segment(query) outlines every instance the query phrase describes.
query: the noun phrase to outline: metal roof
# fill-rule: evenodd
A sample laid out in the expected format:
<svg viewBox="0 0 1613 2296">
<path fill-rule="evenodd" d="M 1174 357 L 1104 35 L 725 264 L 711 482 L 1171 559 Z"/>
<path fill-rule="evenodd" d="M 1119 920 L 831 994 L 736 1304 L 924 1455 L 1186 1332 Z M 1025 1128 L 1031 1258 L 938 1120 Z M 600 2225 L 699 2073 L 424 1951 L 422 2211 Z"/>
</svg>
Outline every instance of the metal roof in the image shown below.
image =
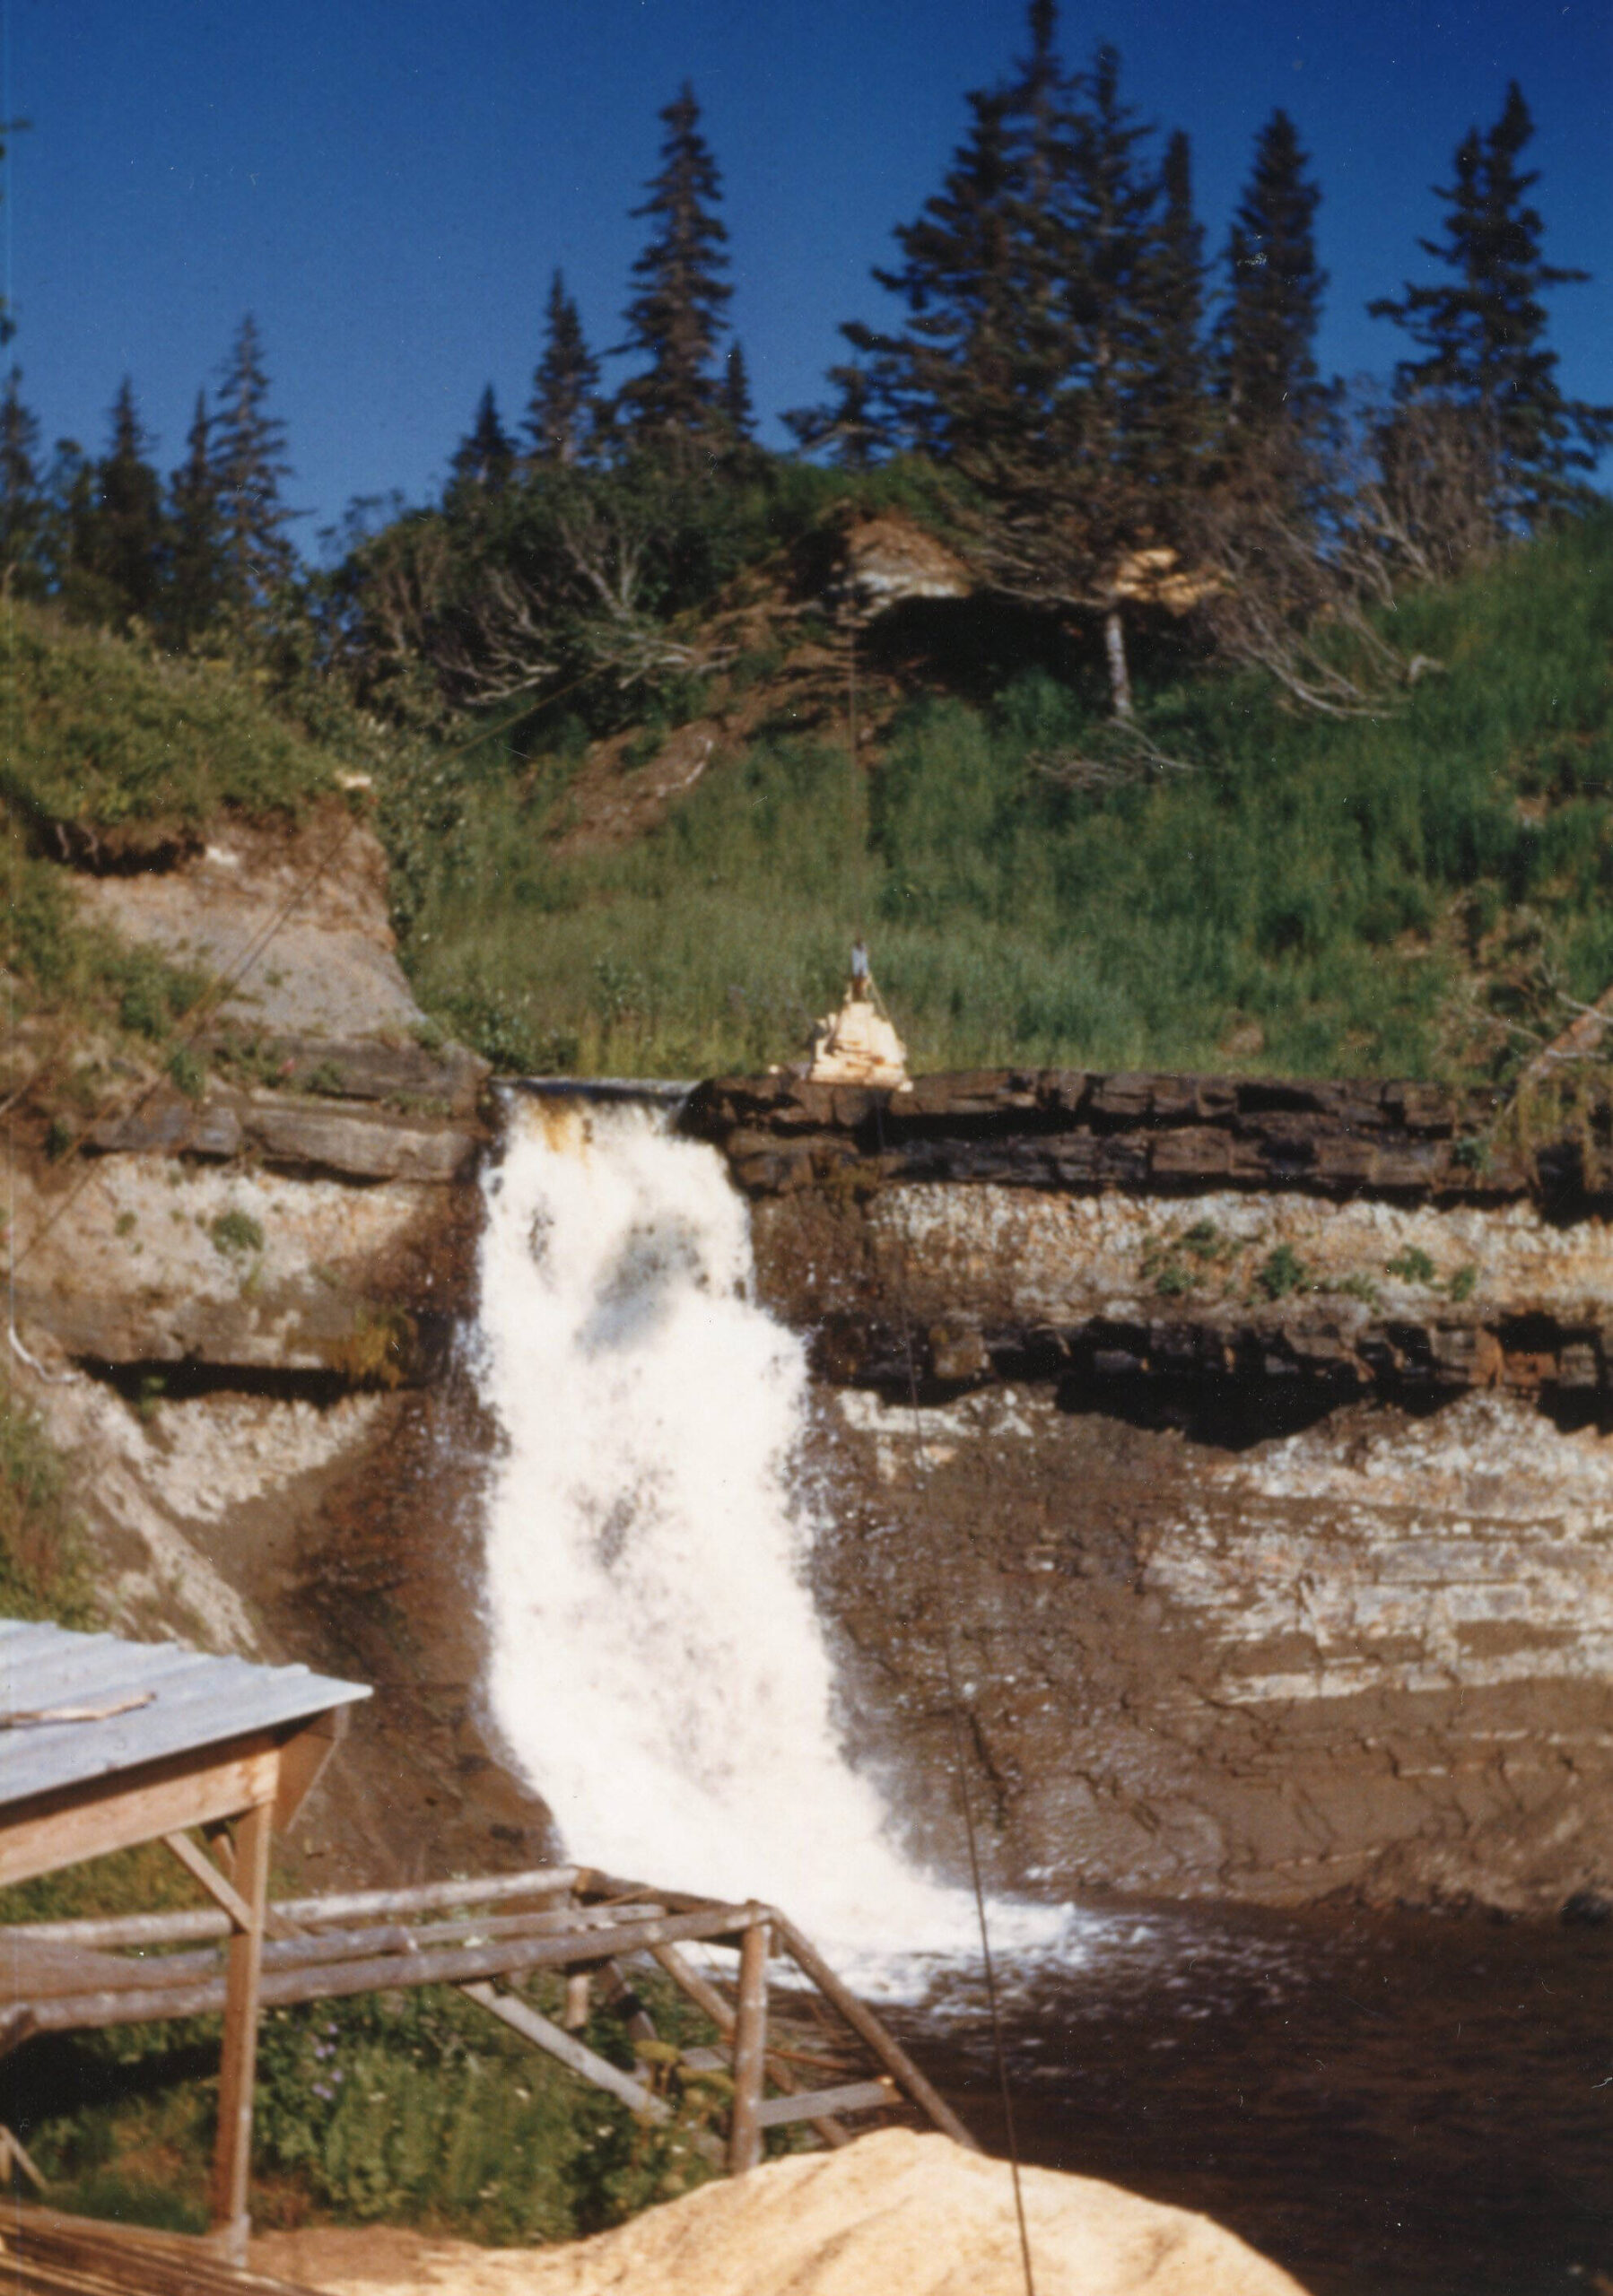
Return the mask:
<svg viewBox="0 0 1613 2296">
<path fill-rule="evenodd" d="M 78 1634 L 54 1625 L 0 1619 L 0 1807 L 35 1795 L 301 1719 L 371 1696 L 370 1686 L 314 1674 L 302 1665 L 268 1666 L 233 1657 L 212 1657 L 170 1643 L 140 1644 L 106 1634 Z M 21 1722 L 15 1717 L 83 1709 L 88 1718 Z"/>
</svg>

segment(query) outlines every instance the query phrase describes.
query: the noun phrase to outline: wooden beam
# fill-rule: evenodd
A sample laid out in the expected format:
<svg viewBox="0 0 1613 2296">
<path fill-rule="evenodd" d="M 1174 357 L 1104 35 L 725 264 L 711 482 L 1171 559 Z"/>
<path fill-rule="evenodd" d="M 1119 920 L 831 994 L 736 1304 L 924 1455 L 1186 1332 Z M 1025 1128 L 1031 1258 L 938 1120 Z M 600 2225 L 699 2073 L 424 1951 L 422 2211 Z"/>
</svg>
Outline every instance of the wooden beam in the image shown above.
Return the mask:
<svg viewBox="0 0 1613 2296">
<path fill-rule="evenodd" d="M 235 1932 L 251 1929 L 255 1919 L 250 1906 L 216 1863 L 189 1839 L 185 1833 L 176 1831 L 162 1835 L 163 1844 L 199 1884 L 222 1909 Z"/>
<path fill-rule="evenodd" d="M 236 1834 L 236 1861 L 247 1920 L 230 1944 L 219 2092 L 217 2143 L 211 2204 L 212 2232 L 220 2253 L 234 2265 L 245 2266 L 249 2229 L 248 2202 L 254 2080 L 259 2003 L 260 1969 L 272 1823 L 272 1801 L 266 1800 L 240 1817 Z"/>
<path fill-rule="evenodd" d="M 767 1966 L 770 1941 L 766 1921 L 754 1921 L 745 1930 L 741 1944 L 737 2008 L 734 2034 L 734 2096 L 727 2163 L 730 2175 L 742 2175 L 756 2166 L 762 2156 L 762 2131 L 758 2118 L 765 2078 Z"/>
<path fill-rule="evenodd" d="M 176 1754 L 156 1762 L 29 1797 L 12 1805 L 0 1820 L 0 1885 L 7 1885 L 271 1801 L 277 1791 L 279 1748 L 273 1737 L 260 1733 L 214 1747 Z"/>
<path fill-rule="evenodd" d="M 849 1989 L 807 1941 L 785 1918 L 775 1913 L 772 1918 L 782 1944 L 799 1967 L 937 2128 L 970 2150 L 980 2151 L 981 2147 L 869 2009 Z"/>
<path fill-rule="evenodd" d="M 283 1833 L 291 1827 L 347 1733 L 352 1709 L 344 1704 L 309 1719 L 282 1748 L 280 1785 L 274 1813 L 275 1831 Z"/>
<path fill-rule="evenodd" d="M 821 2116 L 886 2108 L 901 2100 L 894 2081 L 886 2075 L 865 2082 L 843 2084 L 816 2092 L 763 2100 L 757 2108 L 756 2119 L 762 2130 Z"/>
<path fill-rule="evenodd" d="M 333 1961 L 316 1969 L 272 1969 L 262 1975 L 262 2001 L 269 2006 L 427 1984 L 463 1982 L 509 1974 L 511 1970 L 590 1962 L 691 1937 L 728 1937 L 750 1926 L 763 1909 L 754 1906 L 717 1908 L 660 1920 L 604 1925 L 556 1936 L 527 1936 L 417 1954 L 384 1954 L 356 1961 Z M 54 2031 L 212 2013 L 222 2005 L 222 1987 L 216 1979 L 168 1990 L 146 1984 L 35 2004 L 39 2031 Z"/>
<path fill-rule="evenodd" d="M 735 2012 L 723 1996 L 692 1965 L 675 1945 L 651 1947 L 652 1955 L 667 1973 L 702 2011 L 725 2039 L 731 2039 L 736 2022 Z M 814 2131 L 833 2149 L 850 2143 L 850 2134 L 831 2117 L 825 2116 L 813 2118 Z M 768 2052 L 768 2067 L 777 2085 L 792 2094 L 801 2088 L 798 2081 L 775 2051 Z M 692 2064 L 706 2052 L 684 2052 L 684 2061 Z"/>
<path fill-rule="evenodd" d="M 545 2050 L 574 2073 L 616 2097 L 640 2117 L 662 2124 L 672 2118 L 671 2107 L 636 2079 L 608 2062 L 535 2010 L 530 2004 L 489 1985 L 465 1985 L 458 1989 L 535 2046 Z M 709 2161 L 720 2164 L 723 2149 L 709 2133 L 692 2129 L 688 2141 Z"/>
<path fill-rule="evenodd" d="M 571 2034 L 542 2015 L 527 2003 L 497 1990 L 491 1983 L 474 1983 L 458 1987 L 465 1996 L 530 2042 L 590 2083 L 612 2094 L 641 2118 L 659 2123 L 671 2118 L 671 2107 L 629 2074 L 600 2057 Z"/>
</svg>

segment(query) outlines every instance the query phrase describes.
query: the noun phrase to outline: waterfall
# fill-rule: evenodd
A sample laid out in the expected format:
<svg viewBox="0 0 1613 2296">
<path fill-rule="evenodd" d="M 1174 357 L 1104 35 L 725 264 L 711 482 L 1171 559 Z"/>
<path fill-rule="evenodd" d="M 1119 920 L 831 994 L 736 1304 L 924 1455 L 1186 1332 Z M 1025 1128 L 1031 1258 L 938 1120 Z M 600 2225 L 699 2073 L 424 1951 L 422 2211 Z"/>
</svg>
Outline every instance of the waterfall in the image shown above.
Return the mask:
<svg viewBox="0 0 1613 2296">
<path fill-rule="evenodd" d="M 486 1577 L 493 1716 L 518 1763 L 554 1811 L 571 1853 L 585 1863 L 670 1887 L 776 1902 L 843 1956 L 971 1952 L 978 1942 L 972 1900 L 913 1871 L 887 1838 L 880 1796 L 848 1757 L 835 1728 L 833 1668 L 802 1570 L 815 1526 L 791 1477 L 807 1428 L 804 1347 L 754 1300 L 747 1211 L 714 1150 L 675 1136 L 657 1111 L 566 1101 L 514 1104 L 504 1159 L 490 1174 L 481 1277 L 482 1381 L 504 1439 L 487 1518 Z M 1013 1909 L 1008 1926 L 1025 1938 L 1059 1926 L 1044 1910 Z"/>
</svg>

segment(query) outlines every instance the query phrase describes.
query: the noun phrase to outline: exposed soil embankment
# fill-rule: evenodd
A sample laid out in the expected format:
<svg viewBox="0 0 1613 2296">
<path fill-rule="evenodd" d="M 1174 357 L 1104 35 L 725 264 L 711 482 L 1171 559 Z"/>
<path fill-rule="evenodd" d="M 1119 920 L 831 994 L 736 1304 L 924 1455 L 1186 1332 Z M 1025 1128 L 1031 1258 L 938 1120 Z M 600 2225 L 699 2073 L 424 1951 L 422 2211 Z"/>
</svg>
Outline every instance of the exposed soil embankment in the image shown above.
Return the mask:
<svg viewBox="0 0 1613 2296">
<path fill-rule="evenodd" d="M 821 1600 L 841 1627 L 852 1735 L 896 1775 L 919 1837 L 955 1863 L 941 1674 L 942 1611 L 955 1632 L 1002 1878 L 1294 1901 L 1334 1892 L 1544 1908 L 1613 1880 L 1613 1448 L 1606 1439 L 1613 1343 L 1613 1243 L 1596 1135 L 1506 1154 L 1487 1145 L 1494 1108 L 1418 1088 L 1003 1074 L 923 1080 L 911 1096 L 820 1090 L 780 1077 L 702 1086 L 686 1120 L 723 1148 L 752 1199 L 759 1284 L 766 1300 L 813 1338 L 828 1529 L 815 1560 Z"/>
<path fill-rule="evenodd" d="M 312 1883 L 535 1862 L 546 1844 L 545 1813 L 506 1778 L 481 1735 L 480 1491 L 490 1444 L 459 1340 L 474 1312 L 486 1065 L 430 1031 L 399 970 L 386 915 L 384 858 L 370 832 L 337 806 L 299 831 L 216 825 L 210 842 L 125 874 L 74 879 L 82 909 L 125 936 L 229 981 L 192 1039 L 188 1091 L 99 1058 L 102 1086 L 69 1155 L 52 1157 L 25 1097 L 6 1129 L 13 1390 L 37 1407 L 68 1463 L 108 1624 L 353 1674 L 378 1690 L 289 1846 Z"/>
</svg>

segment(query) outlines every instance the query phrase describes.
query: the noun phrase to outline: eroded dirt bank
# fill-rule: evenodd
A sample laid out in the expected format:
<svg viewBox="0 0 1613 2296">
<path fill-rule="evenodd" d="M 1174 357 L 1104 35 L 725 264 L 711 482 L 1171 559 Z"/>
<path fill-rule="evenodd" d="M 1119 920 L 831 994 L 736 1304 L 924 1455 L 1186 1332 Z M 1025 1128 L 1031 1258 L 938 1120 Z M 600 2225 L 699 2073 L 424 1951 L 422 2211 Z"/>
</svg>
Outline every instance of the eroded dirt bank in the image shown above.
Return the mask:
<svg viewBox="0 0 1613 2296">
<path fill-rule="evenodd" d="M 191 1090 L 107 1068 L 75 1152 L 53 1160 L 24 1083 L 4 1137 L 13 1396 L 37 1409 L 69 1466 L 97 1604 L 109 1626 L 355 1675 L 378 1690 L 287 1848 L 310 1885 L 536 1862 L 549 1842 L 545 1813 L 507 1776 L 482 1732 L 479 1495 L 491 1445 L 466 1358 L 482 1210 L 475 1173 L 492 1136 L 484 1103 L 486 1065 L 430 1030 L 397 964 L 385 909 L 385 861 L 369 831 L 342 815 L 300 833 L 222 829 L 205 852 L 132 875 L 77 882 L 81 907 L 133 940 L 216 970 L 232 984 L 197 1039 Z"/>
</svg>

